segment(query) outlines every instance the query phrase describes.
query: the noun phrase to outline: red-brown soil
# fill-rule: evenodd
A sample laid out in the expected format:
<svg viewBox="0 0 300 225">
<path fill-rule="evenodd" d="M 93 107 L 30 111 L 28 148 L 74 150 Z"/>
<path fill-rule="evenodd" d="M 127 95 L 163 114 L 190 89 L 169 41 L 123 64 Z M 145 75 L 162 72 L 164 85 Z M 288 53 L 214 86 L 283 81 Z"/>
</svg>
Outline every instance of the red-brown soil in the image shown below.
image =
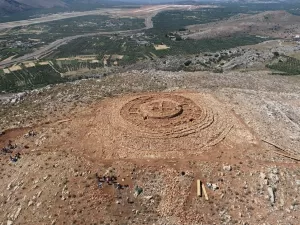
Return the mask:
<svg viewBox="0 0 300 225">
<path fill-rule="evenodd" d="M 18 150 L 22 152 L 22 158 L 16 163 L 11 163 L 7 167 L 7 156 L 1 158 L 3 170 L 1 174 L 2 180 L 10 179 L 2 188 L 2 208 L 1 212 L 3 225 L 8 221 L 12 221 L 16 224 L 214 224 L 261 224 L 266 220 L 274 224 L 283 220 L 285 213 L 281 209 L 293 204 L 293 195 L 284 195 L 285 192 L 294 193 L 289 182 L 284 178 L 297 170 L 297 164 L 290 160 L 274 162 L 267 161 L 270 155 L 254 132 L 225 104 L 219 101 L 212 94 L 185 91 L 131 94 L 103 100 L 84 108 L 75 115 L 68 115 L 65 119 L 55 122 L 44 123 L 33 128 L 16 129 L 6 132 L 0 139 L 1 147 L 7 144 L 9 138 L 19 145 Z M 120 184 L 129 184 L 128 188 L 117 190 L 112 186 L 106 185 L 100 190 L 97 185 L 94 173 L 102 175 L 106 173 L 116 175 Z M 215 192 L 207 187 L 209 201 L 196 196 L 196 179 L 219 185 Z M 276 185 L 276 204 L 270 204 L 265 179 L 272 185 Z M 134 188 L 137 184 L 143 188 L 143 193 L 135 199 Z M 38 134 L 33 137 L 23 136 L 32 129 Z M 296 212 L 290 209 L 291 221 L 297 217 Z M 230 171 L 223 168 L 227 165 L 231 165 Z"/>
<path fill-rule="evenodd" d="M 237 119 L 235 115 L 210 95 L 188 92 L 177 92 L 175 93 L 152 93 L 137 95 L 129 95 L 122 97 L 106 100 L 93 107 L 92 111 L 79 117 L 60 125 L 56 128 L 60 130 L 59 135 L 49 134 L 50 138 L 43 144 L 47 146 L 51 145 L 56 147 L 63 146 L 70 148 L 82 155 L 96 159 L 136 159 L 151 158 L 155 159 L 176 158 L 185 158 L 194 157 L 209 151 L 216 153 L 220 153 L 220 149 L 225 152 L 228 150 L 239 149 L 251 149 L 251 145 L 255 143 L 254 138 L 244 125 Z M 241 132 L 244 138 L 241 140 Z"/>
</svg>

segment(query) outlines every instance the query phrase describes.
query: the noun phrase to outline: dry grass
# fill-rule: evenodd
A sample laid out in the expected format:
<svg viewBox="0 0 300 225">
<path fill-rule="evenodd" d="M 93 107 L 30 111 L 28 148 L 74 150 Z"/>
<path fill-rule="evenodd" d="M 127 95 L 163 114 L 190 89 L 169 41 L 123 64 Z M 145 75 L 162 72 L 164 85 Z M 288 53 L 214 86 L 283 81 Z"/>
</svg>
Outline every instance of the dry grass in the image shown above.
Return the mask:
<svg viewBox="0 0 300 225">
<path fill-rule="evenodd" d="M 23 63 L 26 68 L 30 68 L 35 66 L 35 63 L 31 62 L 25 62 L 27 63 Z"/>
<path fill-rule="evenodd" d="M 19 65 L 15 65 L 9 68 L 9 69 L 11 72 L 16 71 L 22 70 L 22 69 Z"/>
<path fill-rule="evenodd" d="M 39 62 L 39 65 L 49 65 L 49 62 Z"/>
<path fill-rule="evenodd" d="M 155 50 L 165 50 L 171 48 L 166 45 L 162 44 L 160 45 L 154 45 Z"/>
<path fill-rule="evenodd" d="M 10 70 L 8 69 L 3 69 L 3 72 L 6 74 L 10 74 Z"/>
</svg>

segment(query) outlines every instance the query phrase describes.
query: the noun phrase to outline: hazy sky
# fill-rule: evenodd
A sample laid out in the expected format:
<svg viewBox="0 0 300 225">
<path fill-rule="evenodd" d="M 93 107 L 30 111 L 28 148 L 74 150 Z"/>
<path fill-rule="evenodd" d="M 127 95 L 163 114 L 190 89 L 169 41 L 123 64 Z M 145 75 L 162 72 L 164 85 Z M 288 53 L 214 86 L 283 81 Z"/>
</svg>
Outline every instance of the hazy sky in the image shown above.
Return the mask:
<svg viewBox="0 0 300 225">
<path fill-rule="evenodd" d="M 119 1 L 126 2 L 139 2 L 150 3 L 150 2 L 154 3 L 169 2 L 173 2 L 173 0 L 119 0 Z M 175 2 L 184 1 L 182 0 L 174 0 Z"/>
</svg>

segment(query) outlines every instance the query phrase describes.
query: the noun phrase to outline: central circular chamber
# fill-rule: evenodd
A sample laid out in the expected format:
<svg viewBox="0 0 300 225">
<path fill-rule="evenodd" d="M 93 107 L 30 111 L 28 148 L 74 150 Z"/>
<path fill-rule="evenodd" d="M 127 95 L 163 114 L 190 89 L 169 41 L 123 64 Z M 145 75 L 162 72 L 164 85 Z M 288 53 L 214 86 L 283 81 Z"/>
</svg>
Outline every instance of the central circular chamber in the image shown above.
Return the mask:
<svg viewBox="0 0 300 225">
<path fill-rule="evenodd" d="M 131 132 L 139 136 L 158 138 L 177 137 L 188 135 L 197 132 L 197 130 L 202 129 L 210 125 L 213 121 L 213 114 L 209 113 L 209 109 L 203 108 L 190 99 L 182 96 L 166 93 L 162 93 L 154 95 L 146 95 L 135 98 L 125 104 L 120 110 L 120 114 L 126 124 L 124 126 L 130 127 Z"/>
<path fill-rule="evenodd" d="M 150 101 L 140 105 L 140 110 L 141 116 L 145 119 L 151 118 L 152 119 L 163 119 L 172 118 L 178 116 L 182 114 L 183 110 L 182 106 L 177 102 L 173 101 L 169 99 L 158 99 L 160 100 L 156 100 Z"/>
</svg>

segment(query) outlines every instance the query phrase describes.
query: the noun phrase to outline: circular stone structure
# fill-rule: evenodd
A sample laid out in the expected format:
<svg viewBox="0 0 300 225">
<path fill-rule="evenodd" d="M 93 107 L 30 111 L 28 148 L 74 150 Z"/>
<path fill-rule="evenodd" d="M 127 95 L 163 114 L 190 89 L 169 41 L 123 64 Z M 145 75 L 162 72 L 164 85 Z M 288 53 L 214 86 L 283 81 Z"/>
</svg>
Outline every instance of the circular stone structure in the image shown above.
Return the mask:
<svg viewBox="0 0 300 225">
<path fill-rule="evenodd" d="M 90 117 L 86 116 L 80 119 L 77 126 L 70 130 L 83 130 L 80 132 L 85 134 L 78 149 L 83 149 L 91 157 L 96 155 L 102 159 L 125 158 L 163 158 L 193 156 L 201 152 L 224 141 L 235 122 L 234 116 L 217 100 L 209 94 L 190 92 L 175 92 L 171 93 L 146 93 L 126 95 L 114 98 L 110 98 L 102 101 L 97 107 L 96 111 L 91 111 Z M 230 143 L 230 139 L 226 139 L 226 143 Z M 83 121 L 88 120 L 88 123 Z"/>
<path fill-rule="evenodd" d="M 217 122 L 217 114 L 212 111 L 210 107 L 204 107 L 205 104 L 197 104 L 191 99 L 178 94 L 161 93 L 159 94 L 150 94 L 134 98 L 123 105 L 120 110 L 120 114 L 122 122 L 122 126 L 127 129 L 136 136 L 151 138 L 177 138 L 200 132 Z"/>
</svg>

